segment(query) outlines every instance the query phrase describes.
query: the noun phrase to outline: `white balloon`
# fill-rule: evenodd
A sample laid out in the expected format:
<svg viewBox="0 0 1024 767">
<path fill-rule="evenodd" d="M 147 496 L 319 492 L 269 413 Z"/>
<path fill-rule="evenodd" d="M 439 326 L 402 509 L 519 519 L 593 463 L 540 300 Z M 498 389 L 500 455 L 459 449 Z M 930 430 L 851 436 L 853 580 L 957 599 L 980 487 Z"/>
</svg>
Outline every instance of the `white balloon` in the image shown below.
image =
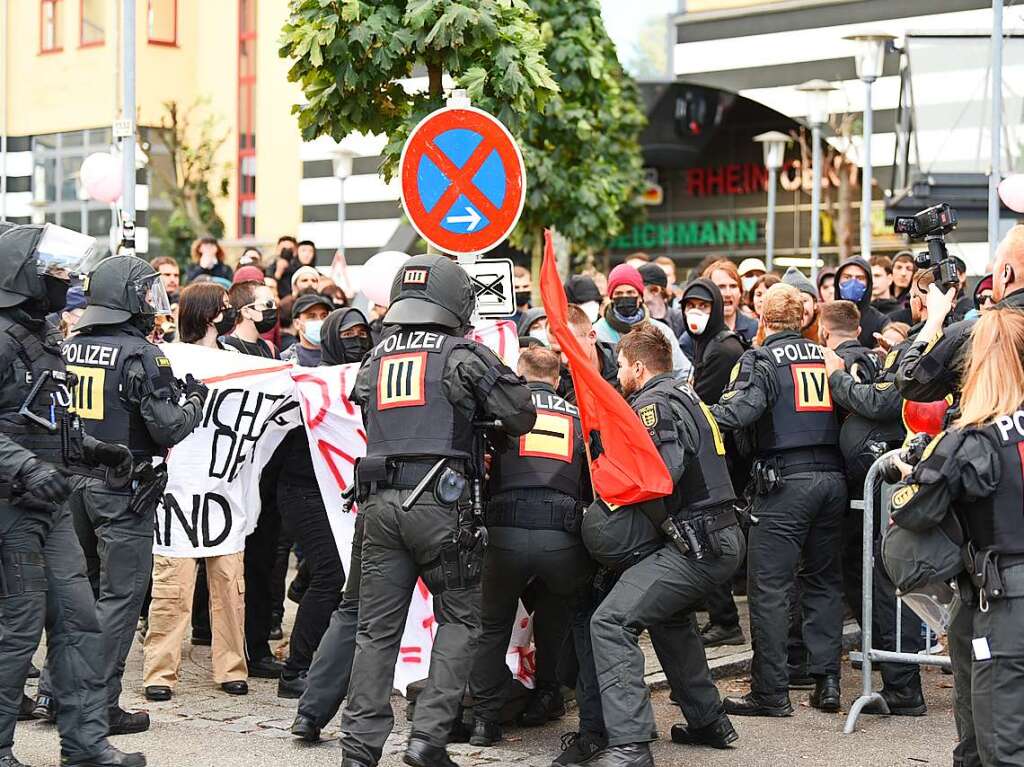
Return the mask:
<svg viewBox="0 0 1024 767">
<path fill-rule="evenodd" d="M 86 157 L 82 164 L 79 174 L 80 180 L 89 198 L 102 202 L 109 203 L 116 202 L 121 196 L 123 189 L 123 180 L 121 162 L 108 152 L 97 152 Z"/>
<path fill-rule="evenodd" d="M 391 288 L 396 275 L 406 261 L 411 257 L 407 253 L 395 251 L 382 251 L 372 256 L 361 268 L 359 278 L 362 292 L 371 302 L 379 306 L 386 307 L 390 304 Z"/>
</svg>

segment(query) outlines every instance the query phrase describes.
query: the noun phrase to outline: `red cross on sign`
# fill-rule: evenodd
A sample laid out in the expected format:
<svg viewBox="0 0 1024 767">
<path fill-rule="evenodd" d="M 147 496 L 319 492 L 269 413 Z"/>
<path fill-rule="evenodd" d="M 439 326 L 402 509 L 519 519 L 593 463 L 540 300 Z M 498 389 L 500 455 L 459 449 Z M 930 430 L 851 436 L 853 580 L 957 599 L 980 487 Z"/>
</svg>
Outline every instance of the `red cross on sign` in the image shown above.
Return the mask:
<svg viewBox="0 0 1024 767">
<path fill-rule="evenodd" d="M 402 203 L 409 220 L 418 233 L 440 250 L 453 255 L 479 254 L 492 249 L 506 239 L 519 220 L 525 200 L 525 166 L 518 146 L 504 125 L 490 114 L 471 107 L 446 107 L 431 113 L 413 129 L 403 149 L 400 165 Z"/>
</svg>

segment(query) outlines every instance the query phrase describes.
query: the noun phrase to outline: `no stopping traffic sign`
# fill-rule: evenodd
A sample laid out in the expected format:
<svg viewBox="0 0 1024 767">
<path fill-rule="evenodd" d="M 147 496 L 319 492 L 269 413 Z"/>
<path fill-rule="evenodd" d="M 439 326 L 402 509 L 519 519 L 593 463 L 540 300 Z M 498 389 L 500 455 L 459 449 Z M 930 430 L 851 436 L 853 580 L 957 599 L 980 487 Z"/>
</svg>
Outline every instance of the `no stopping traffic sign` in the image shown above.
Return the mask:
<svg viewBox="0 0 1024 767">
<path fill-rule="evenodd" d="M 412 225 L 421 236 L 440 250 L 455 255 L 479 254 L 490 250 L 505 240 L 518 221 L 525 201 L 525 168 L 520 151 L 511 135 L 500 121 L 484 111 L 470 107 L 446 107 L 431 113 L 414 128 L 403 149 L 400 164 L 402 204 Z"/>
</svg>

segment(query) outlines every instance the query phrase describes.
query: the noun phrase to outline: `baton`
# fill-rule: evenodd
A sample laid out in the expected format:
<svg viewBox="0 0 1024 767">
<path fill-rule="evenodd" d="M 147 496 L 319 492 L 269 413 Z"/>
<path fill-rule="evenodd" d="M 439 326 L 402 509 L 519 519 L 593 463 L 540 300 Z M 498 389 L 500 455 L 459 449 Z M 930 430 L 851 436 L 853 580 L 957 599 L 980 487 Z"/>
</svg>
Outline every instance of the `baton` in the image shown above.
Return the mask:
<svg viewBox="0 0 1024 767">
<path fill-rule="evenodd" d="M 421 480 L 413 489 L 410 495 L 402 502 L 401 507 L 403 511 L 408 512 L 417 502 L 421 496 L 435 480 L 437 476 L 444 468 L 447 462 L 447 457 L 443 457 L 436 462 Z"/>
</svg>

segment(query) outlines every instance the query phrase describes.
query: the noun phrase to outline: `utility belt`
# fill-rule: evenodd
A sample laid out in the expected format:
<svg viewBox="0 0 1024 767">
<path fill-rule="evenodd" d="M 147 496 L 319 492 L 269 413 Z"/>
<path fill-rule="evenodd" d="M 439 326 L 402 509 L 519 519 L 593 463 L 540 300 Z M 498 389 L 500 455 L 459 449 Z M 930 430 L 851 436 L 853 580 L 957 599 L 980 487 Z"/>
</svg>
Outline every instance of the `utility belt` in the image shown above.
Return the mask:
<svg viewBox="0 0 1024 767">
<path fill-rule="evenodd" d="M 436 501 L 441 505 L 451 505 L 463 497 L 466 486 L 466 473 L 464 461 L 457 458 L 445 459 L 443 467 L 438 471 L 437 466 L 441 458 L 430 460 L 375 457 L 364 457 L 359 459 L 355 471 L 356 501 L 361 502 L 381 489 L 413 490 L 418 488 L 424 480 L 432 479 L 423 490 L 432 490 Z M 436 476 L 430 477 L 433 472 Z"/>
<path fill-rule="evenodd" d="M 785 477 L 799 473 L 816 472 L 844 472 L 844 465 L 838 447 L 809 447 L 788 450 L 761 457 L 754 461 L 752 472 L 755 490 L 758 495 L 768 495 L 780 491 L 785 483 Z"/>
<path fill-rule="evenodd" d="M 506 491 L 491 499 L 486 506 L 485 520 L 487 527 L 512 527 L 528 530 L 553 530 L 567 532 L 576 536 L 580 533 L 583 505 L 577 499 L 560 492 L 538 488 Z"/>
<path fill-rule="evenodd" d="M 735 510 L 731 505 L 717 510 L 705 511 L 685 516 L 681 513 L 672 516 L 671 520 L 682 533 L 690 552 L 683 553 L 700 561 L 710 556 L 716 558 L 723 554 L 717 532 L 737 525 L 738 521 Z"/>
<path fill-rule="evenodd" d="M 983 612 L 988 612 L 989 603 L 1000 599 L 1024 597 L 1024 554 L 1001 554 L 990 550 L 978 551 L 973 544 L 969 543 L 962 548 L 965 570 L 977 596 L 979 609 Z"/>
</svg>

